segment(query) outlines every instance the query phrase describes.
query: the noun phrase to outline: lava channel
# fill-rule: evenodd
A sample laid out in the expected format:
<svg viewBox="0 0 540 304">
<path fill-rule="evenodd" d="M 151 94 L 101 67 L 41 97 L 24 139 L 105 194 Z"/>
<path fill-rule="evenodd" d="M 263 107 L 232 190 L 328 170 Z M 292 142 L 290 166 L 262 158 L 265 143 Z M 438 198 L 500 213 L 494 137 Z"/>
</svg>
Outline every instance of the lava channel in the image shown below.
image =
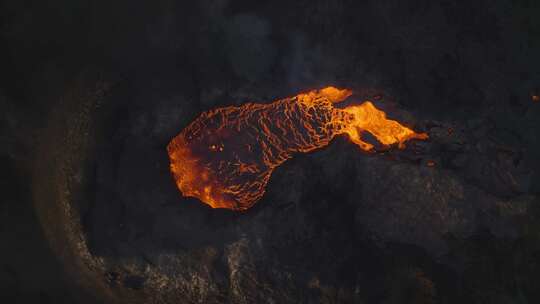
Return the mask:
<svg viewBox="0 0 540 304">
<path fill-rule="evenodd" d="M 203 113 L 178 134 L 167 146 L 171 172 L 180 191 L 185 197 L 194 197 L 214 208 L 225 208 L 235 210 L 245 210 L 253 206 L 264 194 L 265 188 L 274 169 L 296 153 L 307 152 L 327 146 L 335 136 L 344 134 L 363 151 L 373 151 L 374 146 L 361 138 L 364 132 L 368 132 L 376 138 L 382 146 L 404 148 L 404 142 L 411 139 L 428 139 L 427 134 L 415 132 L 396 121 L 386 118 L 386 113 L 378 109 L 369 101 L 339 109 L 333 105 L 346 99 L 352 94 L 351 90 L 328 87 L 320 90 L 315 90 L 266 104 L 247 103 L 240 106 L 231 106 L 214 109 Z"/>
</svg>

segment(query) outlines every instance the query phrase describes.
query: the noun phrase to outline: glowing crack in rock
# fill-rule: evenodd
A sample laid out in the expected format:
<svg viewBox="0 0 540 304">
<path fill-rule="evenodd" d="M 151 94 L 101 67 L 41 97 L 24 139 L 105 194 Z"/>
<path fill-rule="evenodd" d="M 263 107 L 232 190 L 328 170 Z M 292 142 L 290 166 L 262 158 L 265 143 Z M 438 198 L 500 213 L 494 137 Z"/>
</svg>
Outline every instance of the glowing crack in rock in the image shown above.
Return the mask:
<svg viewBox="0 0 540 304">
<path fill-rule="evenodd" d="M 178 187 L 184 196 L 195 197 L 214 208 L 225 208 L 235 210 L 246 210 L 255 204 L 264 194 L 265 188 L 274 169 L 296 153 L 307 152 L 327 146 L 335 136 L 344 134 L 363 151 L 372 151 L 374 146 L 362 139 L 362 133 L 369 132 L 384 146 L 396 145 L 400 148 L 404 148 L 404 142 L 411 139 L 427 139 L 426 133 L 417 133 L 395 121 L 386 118 L 386 114 L 367 101 L 361 104 L 338 108 L 333 106 L 352 95 L 351 90 L 328 87 L 320 90 L 315 90 L 266 104 L 247 103 L 240 106 L 231 106 L 214 109 L 203 113 L 178 134 L 167 146 L 170 162 L 170 169 Z"/>
</svg>

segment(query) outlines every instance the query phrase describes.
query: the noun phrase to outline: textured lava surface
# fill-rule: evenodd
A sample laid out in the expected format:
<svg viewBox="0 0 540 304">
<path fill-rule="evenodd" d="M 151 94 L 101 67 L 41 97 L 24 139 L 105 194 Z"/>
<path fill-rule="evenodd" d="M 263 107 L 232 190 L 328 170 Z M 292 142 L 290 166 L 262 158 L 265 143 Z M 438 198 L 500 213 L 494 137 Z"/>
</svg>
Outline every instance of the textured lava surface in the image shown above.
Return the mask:
<svg viewBox="0 0 540 304">
<path fill-rule="evenodd" d="M 373 150 L 374 146 L 362 139 L 362 133 L 369 132 L 384 146 L 395 145 L 403 149 L 404 142 L 412 138 L 427 139 L 427 133 L 417 133 L 393 120 L 387 119 L 385 113 L 377 109 L 369 101 L 341 109 L 333 106 L 353 94 L 350 90 L 327 87 L 320 90 L 315 90 L 268 104 L 260 104 L 248 103 L 241 106 L 220 108 L 203 113 L 170 142 L 167 148 L 171 163 L 171 171 L 180 190 L 184 196 L 193 196 L 214 208 L 224 208 L 236 210 L 244 210 L 249 208 L 262 197 L 273 170 L 296 153 L 307 152 L 327 146 L 336 135 L 345 135 L 361 149 L 368 152 Z"/>
</svg>

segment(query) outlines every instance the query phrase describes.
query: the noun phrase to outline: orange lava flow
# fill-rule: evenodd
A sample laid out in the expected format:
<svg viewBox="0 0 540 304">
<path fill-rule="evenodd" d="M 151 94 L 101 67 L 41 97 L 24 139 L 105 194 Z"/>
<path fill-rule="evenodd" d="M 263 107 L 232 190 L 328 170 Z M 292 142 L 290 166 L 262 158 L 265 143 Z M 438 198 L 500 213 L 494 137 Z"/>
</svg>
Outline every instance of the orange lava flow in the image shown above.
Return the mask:
<svg viewBox="0 0 540 304">
<path fill-rule="evenodd" d="M 333 105 L 342 101 L 352 94 L 350 90 L 328 87 L 320 90 L 315 90 L 266 104 L 247 103 L 240 106 L 233 106 L 214 109 L 203 113 L 178 134 L 167 146 L 170 162 L 170 169 L 178 187 L 184 196 L 194 197 L 214 208 L 225 208 L 235 210 L 246 210 L 255 204 L 263 195 L 269 179 L 274 169 L 298 152 L 307 152 L 327 146 L 334 137 L 344 134 L 363 151 L 373 151 L 373 145 L 363 140 L 362 136 L 364 132 L 369 132 L 384 146 L 396 145 L 400 148 L 404 148 L 404 142 L 411 139 L 427 139 L 426 133 L 417 133 L 396 121 L 386 118 L 386 114 L 367 101 L 359 105 L 338 108 Z"/>
</svg>

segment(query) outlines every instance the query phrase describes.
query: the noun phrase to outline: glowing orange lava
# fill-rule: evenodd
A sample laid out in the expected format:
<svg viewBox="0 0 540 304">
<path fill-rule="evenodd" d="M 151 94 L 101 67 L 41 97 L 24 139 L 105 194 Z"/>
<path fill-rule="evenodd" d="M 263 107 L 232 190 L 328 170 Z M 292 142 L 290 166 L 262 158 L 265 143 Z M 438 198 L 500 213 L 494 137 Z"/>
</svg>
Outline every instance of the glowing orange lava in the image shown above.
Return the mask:
<svg viewBox="0 0 540 304">
<path fill-rule="evenodd" d="M 417 133 L 396 121 L 388 119 L 383 111 L 379 110 L 370 101 L 340 109 L 333 105 L 347 99 L 352 93 L 350 90 L 329 87 L 319 90 L 315 90 L 266 104 L 247 103 L 237 107 L 233 106 L 215 109 L 203 113 L 176 136 L 169 144 L 167 148 L 170 160 L 170 168 L 179 189 L 184 196 L 195 197 L 214 208 L 224 208 L 236 210 L 247 210 L 261 198 L 273 170 L 296 153 L 307 152 L 326 146 L 337 135 L 346 134 L 350 140 L 364 151 L 373 151 L 373 145 L 363 140 L 362 133 L 369 132 L 385 147 L 396 145 L 403 149 L 405 141 L 412 139 L 427 139 L 426 133 Z"/>
</svg>

